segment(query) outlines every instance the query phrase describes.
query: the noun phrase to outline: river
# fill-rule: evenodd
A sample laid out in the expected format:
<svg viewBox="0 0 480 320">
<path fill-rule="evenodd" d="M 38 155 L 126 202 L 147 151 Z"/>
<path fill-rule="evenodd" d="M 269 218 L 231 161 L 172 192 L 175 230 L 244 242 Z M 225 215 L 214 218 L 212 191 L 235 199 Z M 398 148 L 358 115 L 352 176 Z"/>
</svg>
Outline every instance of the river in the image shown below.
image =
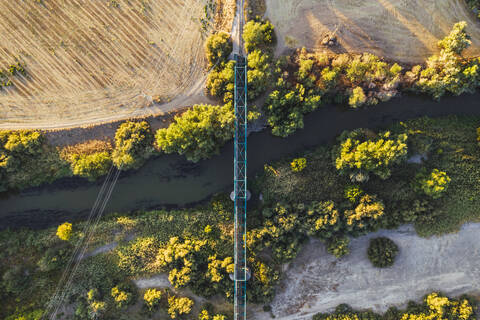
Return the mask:
<svg viewBox="0 0 480 320">
<path fill-rule="evenodd" d="M 250 178 L 267 163 L 321 143 L 331 142 L 341 131 L 362 127 L 378 128 L 387 126 L 394 122 L 425 116 L 438 117 L 452 114 L 480 116 L 480 93 L 456 97 L 445 97 L 439 103 L 423 97 L 413 96 L 404 96 L 376 106 L 355 111 L 332 106 L 324 106 L 305 117 L 305 128 L 285 139 L 272 136 L 269 130 L 250 134 L 248 144 L 248 171 Z M 204 200 L 214 193 L 231 189 L 233 174 L 233 143 L 229 142 L 223 147 L 220 154 L 210 159 L 194 164 L 177 155 L 163 155 L 149 161 L 139 171 L 122 173 L 106 209 L 106 213 L 119 212 L 177 206 L 185 206 Z M 68 221 L 80 220 L 88 214 L 102 183 L 89 183 L 78 178 L 69 178 L 60 180 L 52 184 L 26 190 L 16 194 L 11 194 L 0 199 L 0 229 L 24 227 L 42 228 Z"/>
</svg>

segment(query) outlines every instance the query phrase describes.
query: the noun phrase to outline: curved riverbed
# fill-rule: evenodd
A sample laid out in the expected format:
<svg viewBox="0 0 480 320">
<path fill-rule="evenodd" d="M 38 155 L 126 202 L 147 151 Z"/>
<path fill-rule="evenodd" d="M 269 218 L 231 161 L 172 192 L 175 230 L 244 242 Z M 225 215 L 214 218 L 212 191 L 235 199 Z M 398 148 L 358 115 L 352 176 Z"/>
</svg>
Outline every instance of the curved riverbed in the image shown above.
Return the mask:
<svg viewBox="0 0 480 320">
<path fill-rule="evenodd" d="M 332 106 L 325 106 L 305 117 L 305 129 L 299 131 L 291 137 L 284 139 L 272 136 L 269 130 L 249 135 L 249 176 L 261 169 L 264 164 L 301 150 L 321 143 L 330 142 L 333 138 L 344 130 L 362 127 L 383 127 L 395 122 L 427 115 L 432 117 L 443 116 L 450 114 L 480 116 L 480 93 L 458 97 L 448 97 L 439 102 L 417 96 L 406 96 L 366 109 L 355 111 L 345 110 Z M 210 159 L 194 164 L 186 161 L 184 157 L 176 155 L 164 155 L 150 161 L 137 172 L 122 173 L 105 212 L 121 212 L 170 206 L 183 206 L 200 201 L 217 192 L 229 189 L 232 184 L 233 170 L 233 146 L 230 141 L 222 150 L 221 154 Z M 93 185 L 78 178 L 60 180 L 52 185 L 29 189 L 0 199 L 0 228 L 25 226 L 39 228 L 60 223 L 66 220 L 73 221 L 87 215 L 101 186 L 101 182 Z"/>
</svg>

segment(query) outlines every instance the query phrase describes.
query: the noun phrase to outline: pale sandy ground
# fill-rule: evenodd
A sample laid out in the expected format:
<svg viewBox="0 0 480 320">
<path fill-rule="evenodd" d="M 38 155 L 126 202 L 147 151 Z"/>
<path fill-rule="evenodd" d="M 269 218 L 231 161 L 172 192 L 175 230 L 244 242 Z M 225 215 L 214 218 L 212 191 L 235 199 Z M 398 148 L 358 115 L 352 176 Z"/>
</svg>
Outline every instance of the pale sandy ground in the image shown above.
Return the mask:
<svg viewBox="0 0 480 320">
<path fill-rule="evenodd" d="M 271 19 L 275 26 L 279 41 L 278 54 L 289 47 L 306 47 L 312 49 L 327 50 L 321 45 L 321 41 L 327 32 L 335 31 L 340 44 L 334 52 L 370 52 L 388 59 L 400 61 L 406 63 L 421 63 L 430 55 L 438 51 L 436 45 L 437 41 L 449 33 L 454 23 L 464 20 L 469 24 L 468 31 L 472 37 L 473 45 L 467 52 L 468 56 L 480 56 L 480 22 L 469 9 L 464 0 L 311 0 L 266 0 L 267 8 L 266 16 Z"/>
<path fill-rule="evenodd" d="M 44 129 L 67 128 L 109 122 L 132 117 L 145 116 L 169 111 L 194 104 L 211 102 L 203 93 L 205 77 L 204 36 L 201 32 L 200 19 L 205 17 L 204 10 L 207 0 L 165 0 L 161 1 L 143 0 L 116 0 L 118 7 L 113 7 L 110 1 L 73 0 L 69 1 L 53 0 L 40 3 L 32 1 L 3 0 L 0 5 L 0 70 L 14 62 L 16 57 L 25 63 L 28 77 L 15 77 L 11 88 L 0 90 L 0 128 L 11 129 L 29 128 Z M 220 11 L 226 17 L 218 24 L 220 29 L 231 28 L 234 10 L 234 1 L 227 0 Z M 156 95 L 171 103 L 156 104 L 151 101 Z"/>
<path fill-rule="evenodd" d="M 278 289 L 277 294 L 271 306 L 276 320 L 310 319 L 317 312 L 330 312 L 339 304 L 346 303 L 355 308 L 369 308 L 383 313 L 391 306 L 404 307 L 409 300 L 420 301 L 424 295 L 437 290 L 451 296 L 455 296 L 467 293 L 480 294 L 480 224 L 465 224 L 458 233 L 425 239 L 418 237 L 412 226 L 404 226 L 394 231 L 382 231 L 351 240 L 351 254 L 339 260 L 327 253 L 323 244 L 315 239 L 311 241 L 288 267 Z M 400 251 L 394 266 L 387 269 L 377 269 L 371 265 L 366 255 L 369 239 L 378 236 L 387 236 L 396 242 Z M 251 319 L 260 320 L 271 319 L 269 314 L 261 312 L 258 308 Z"/>
</svg>

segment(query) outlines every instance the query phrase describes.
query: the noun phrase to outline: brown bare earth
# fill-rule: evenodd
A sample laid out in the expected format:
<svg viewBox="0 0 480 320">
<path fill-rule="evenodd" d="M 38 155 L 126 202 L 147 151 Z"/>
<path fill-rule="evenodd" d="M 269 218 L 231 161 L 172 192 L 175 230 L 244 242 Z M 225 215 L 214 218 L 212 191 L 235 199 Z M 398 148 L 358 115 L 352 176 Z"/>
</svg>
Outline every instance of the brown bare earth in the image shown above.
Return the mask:
<svg viewBox="0 0 480 320">
<path fill-rule="evenodd" d="M 200 19 L 205 18 L 204 7 L 209 0 L 158 0 L 43 0 L 39 2 L 32 0 L 3 0 L 0 4 L 0 69 L 4 69 L 17 59 L 26 65 L 27 77 L 17 76 L 13 78 L 13 86 L 0 91 L 0 128 L 58 128 L 112 121 L 133 116 L 143 116 L 179 108 L 176 104 L 162 104 L 177 98 L 180 105 L 188 105 L 193 97 L 202 102 L 206 100 L 202 95 L 202 84 L 204 76 L 204 63 L 203 42 Z M 225 20 L 220 23 L 222 28 L 229 28 L 229 21 Z M 221 10 L 228 12 L 228 5 Z M 155 103 L 156 96 L 159 103 Z"/>
<path fill-rule="evenodd" d="M 310 49 L 314 49 L 337 52 L 350 52 L 355 53 L 370 52 L 390 60 L 394 60 L 406 63 L 421 63 L 430 55 L 438 51 L 436 45 L 437 41 L 449 33 L 454 23 L 466 20 L 469 26 L 467 30 L 472 37 L 472 47 L 466 52 L 467 56 L 480 56 L 480 23 L 467 6 L 464 0 L 354 0 L 281 0 L 281 6 L 279 0 L 266 0 L 267 8 L 266 16 L 271 19 L 276 28 L 279 43 L 278 50 L 279 54 L 287 48 L 300 47 L 304 46 Z M 329 33 L 336 33 L 339 45 L 331 50 L 321 45 L 322 39 Z"/>
</svg>

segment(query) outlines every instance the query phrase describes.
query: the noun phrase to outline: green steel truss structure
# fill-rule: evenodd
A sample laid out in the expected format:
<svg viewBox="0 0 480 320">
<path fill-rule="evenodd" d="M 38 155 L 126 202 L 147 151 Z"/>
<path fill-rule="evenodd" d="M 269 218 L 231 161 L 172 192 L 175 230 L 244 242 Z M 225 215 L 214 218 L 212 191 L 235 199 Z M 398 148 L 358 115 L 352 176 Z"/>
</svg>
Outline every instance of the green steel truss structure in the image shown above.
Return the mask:
<svg viewBox="0 0 480 320">
<path fill-rule="evenodd" d="M 246 320 L 246 285 L 249 275 L 246 258 L 246 238 L 247 188 L 247 59 L 239 54 L 234 56 L 236 62 L 235 71 L 235 89 L 234 94 L 235 116 L 234 164 L 234 213 L 235 221 L 234 244 L 234 262 L 235 266 L 234 273 L 234 320 Z"/>
</svg>

